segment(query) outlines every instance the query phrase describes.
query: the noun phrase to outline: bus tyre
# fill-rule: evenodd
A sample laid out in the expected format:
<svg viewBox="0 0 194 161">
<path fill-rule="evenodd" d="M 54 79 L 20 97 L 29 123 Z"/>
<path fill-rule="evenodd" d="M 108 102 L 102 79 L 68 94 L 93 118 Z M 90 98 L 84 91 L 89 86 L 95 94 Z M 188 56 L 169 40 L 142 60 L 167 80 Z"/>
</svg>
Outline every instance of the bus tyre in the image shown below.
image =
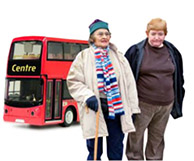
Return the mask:
<svg viewBox="0 0 194 161">
<path fill-rule="evenodd" d="M 64 121 L 61 125 L 65 127 L 67 127 L 71 125 L 73 123 L 74 119 L 74 113 L 72 109 L 72 107 L 71 109 L 70 107 L 66 109 L 64 117 Z"/>
</svg>

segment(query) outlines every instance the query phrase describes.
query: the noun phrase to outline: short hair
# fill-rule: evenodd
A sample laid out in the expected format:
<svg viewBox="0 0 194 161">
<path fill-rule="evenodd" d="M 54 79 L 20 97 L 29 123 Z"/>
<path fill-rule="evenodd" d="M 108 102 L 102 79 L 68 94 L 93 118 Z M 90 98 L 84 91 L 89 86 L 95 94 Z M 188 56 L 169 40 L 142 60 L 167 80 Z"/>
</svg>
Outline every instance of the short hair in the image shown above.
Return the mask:
<svg viewBox="0 0 194 161">
<path fill-rule="evenodd" d="M 167 25 L 166 21 L 160 18 L 154 18 L 156 19 L 152 19 L 147 25 L 147 32 L 149 33 L 150 30 L 163 30 L 166 36 L 167 34 Z"/>
<path fill-rule="evenodd" d="M 89 37 L 88 43 L 90 44 L 88 45 L 92 45 L 94 42 L 95 40 L 93 32 Z"/>
</svg>

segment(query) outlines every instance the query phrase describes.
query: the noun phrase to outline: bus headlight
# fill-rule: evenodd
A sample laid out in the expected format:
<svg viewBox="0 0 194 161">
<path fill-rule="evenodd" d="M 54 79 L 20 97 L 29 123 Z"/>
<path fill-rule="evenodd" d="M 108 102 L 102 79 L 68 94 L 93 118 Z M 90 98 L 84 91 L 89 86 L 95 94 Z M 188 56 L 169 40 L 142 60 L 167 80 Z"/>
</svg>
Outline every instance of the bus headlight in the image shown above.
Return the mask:
<svg viewBox="0 0 194 161">
<path fill-rule="evenodd" d="M 5 112 L 6 115 L 8 112 L 8 110 L 6 108 L 4 112 Z"/>
<path fill-rule="evenodd" d="M 31 114 L 31 116 L 34 116 L 34 111 L 32 111 Z"/>
</svg>

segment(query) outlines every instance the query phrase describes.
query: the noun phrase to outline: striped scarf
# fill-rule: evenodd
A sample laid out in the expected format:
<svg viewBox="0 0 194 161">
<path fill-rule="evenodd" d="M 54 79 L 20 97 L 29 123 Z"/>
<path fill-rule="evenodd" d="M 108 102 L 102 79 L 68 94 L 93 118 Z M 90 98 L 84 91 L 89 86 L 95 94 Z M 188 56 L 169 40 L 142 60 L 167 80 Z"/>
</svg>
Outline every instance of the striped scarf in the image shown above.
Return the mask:
<svg viewBox="0 0 194 161">
<path fill-rule="evenodd" d="M 115 117 L 115 115 L 123 115 L 124 113 L 123 105 L 119 91 L 118 85 L 115 73 L 113 67 L 112 63 L 108 54 L 109 48 L 108 46 L 106 49 L 97 48 L 97 47 L 93 45 L 93 46 L 95 50 L 95 57 L 96 67 L 98 86 L 99 92 L 103 92 L 107 97 L 108 109 L 109 113 L 109 117 L 110 119 L 114 119 Z"/>
</svg>

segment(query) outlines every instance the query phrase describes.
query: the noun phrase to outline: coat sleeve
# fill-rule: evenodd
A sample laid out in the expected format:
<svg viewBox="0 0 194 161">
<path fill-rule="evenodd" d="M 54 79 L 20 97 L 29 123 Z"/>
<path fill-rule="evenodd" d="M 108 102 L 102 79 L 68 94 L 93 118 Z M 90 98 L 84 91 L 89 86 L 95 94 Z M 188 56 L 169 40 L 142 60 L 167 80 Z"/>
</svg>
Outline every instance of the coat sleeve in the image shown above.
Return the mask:
<svg viewBox="0 0 194 161">
<path fill-rule="evenodd" d="M 130 65 L 131 65 L 134 59 L 136 52 L 136 45 L 131 46 L 127 51 L 126 50 L 125 56 L 127 59 Z"/>
<path fill-rule="evenodd" d="M 124 71 L 126 72 L 125 74 L 126 78 L 128 81 L 127 86 L 130 92 L 128 94 L 128 98 L 130 106 L 131 104 L 131 109 L 133 114 L 140 113 L 139 103 L 138 98 L 136 84 L 132 71 L 129 65 L 128 64 L 127 60 L 125 57 L 124 59 L 126 66 L 125 70 L 126 69 L 128 69 Z"/>
<path fill-rule="evenodd" d="M 141 112 L 139 106 L 137 91 L 136 84 L 131 68 L 128 61 L 127 61 L 126 57 L 122 54 L 121 53 L 119 57 L 122 63 L 120 72 L 121 71 L 123 78 L 123 86 L 119 86 L 121 87 L 125 87 L 121 89 L 121 94 L 124 93 L 124 95 L 122 95 L 124 100 L 122 101 L 126 102 L 126 106 L 130 108 L 132 114 L 140 113 Z"/>
<path fill-rule="evenodd" d="M 125 54 L 126 59 L 127 59 L 133 73 L 135 78 L 137 77 L 136 73 L 137 69 L 137 65 L 138 61 L 137 63 L 138 60 L 137 47 L 138 46 L 134 45 L 130 47 Z"/>
<path fill-rule="evenodd" d="M 183 66 L 183 63 L 181 54 L 176 47 L 173 46 L 175 59 L 177 67 L 177 84 L 176 82 L 177 88 L 177 101 L 178 103 L 176 105 L 178 109 L 179 107 L 179 111 L 177 112 L 176 113 L 173 107 L 173 111 L 172 114 L 174 118 L 178 118 L 182 116 L 182 105 L 185 93 L 184 84 Z"/>
<path fill-rule="evenodd" d="M 89 89 L 87 85 L 86 84 L 85 80 L 84 63 L 83 52 L 80 52 L 77 56 L 75 60 L 73 62 L 69 71 L 67 78 L 67 83 L 68 89 L 72 97 L 78 102 L 84 102 L 90 97 L 94 95 L 93 91 Z"/>
<path fill-rule="evenodd" d="M 180 79 L 179 83 L 180 81 L 180 85 L 182 88 L 182 92 L 185 93 L 185 91 L 183 87 L 184 83 L 183 68 L 183 63 L 181 54 L 175 46 L 174 48 L 175 52 L 177 56 L 176 55 L 176 60 L 178 65 L 179 71 L 179 77 L 178 78 Z M 183 96 L 184 98 L 184 93 Z"/>
</svg>

